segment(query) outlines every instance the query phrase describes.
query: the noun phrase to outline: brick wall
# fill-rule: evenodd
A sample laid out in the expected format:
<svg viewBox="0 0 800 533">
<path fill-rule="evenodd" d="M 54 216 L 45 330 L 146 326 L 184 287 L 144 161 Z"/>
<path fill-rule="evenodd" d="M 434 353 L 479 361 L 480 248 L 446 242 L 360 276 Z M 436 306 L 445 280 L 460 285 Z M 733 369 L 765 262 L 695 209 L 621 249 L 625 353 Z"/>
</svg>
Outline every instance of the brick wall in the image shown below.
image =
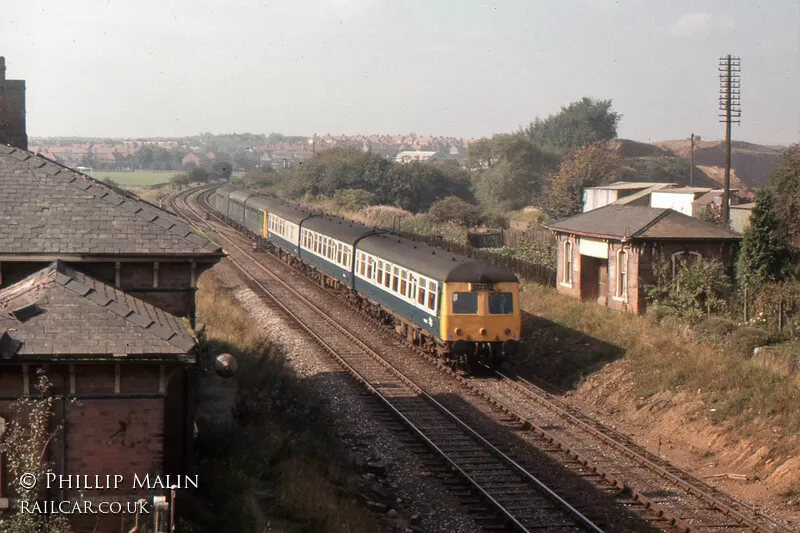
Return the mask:
<svg viewBox="0 0 800 533">
<path fill-rule="evenodd" d="M 85 491 L 52 489 L 46 496 L 53 500 L 97 498 L 105 500 L 135 501 L 139 495 L 149 495 L 140 490 L 132 490 L 133 473 L 140 476 L 169 473 L 185 473 L 181 463 L 185 455 L 187 419 L 185 366 L 175 364 L 162 366 L 157 363 L 116 364 L 74 364 L 72 375 L 67 365 L 53 365 L 48 370 L 48 375 L 58 391 L 73 391 L 77 401 L 58 402 L 54 407 L 54 422 L 65 425 L 63 435 L 52 442 L 48 450 L 56 473 L 99 475 L 124 475 L 124 482 L 118 491 Z M 13 398 L 21 394 L 23 387 L 22 366 L 17 364 L 0 365 L 0 417 L 13 418 L 9 408 Z M 120 531 L 123 524 L 121 516 L 104 516 L 98 523 L 95 515 L 72 521 L 75 533 L 108 533 Z M 9 492 L 13 485 L 4 474 L 0 497 L 14 497 Z M 30 387 L 34 384 L 36 375 L 34 367 L 29 369 Z M 126 532 L 133 523 L 130 515 L 126 522 Z"/>
</svg>

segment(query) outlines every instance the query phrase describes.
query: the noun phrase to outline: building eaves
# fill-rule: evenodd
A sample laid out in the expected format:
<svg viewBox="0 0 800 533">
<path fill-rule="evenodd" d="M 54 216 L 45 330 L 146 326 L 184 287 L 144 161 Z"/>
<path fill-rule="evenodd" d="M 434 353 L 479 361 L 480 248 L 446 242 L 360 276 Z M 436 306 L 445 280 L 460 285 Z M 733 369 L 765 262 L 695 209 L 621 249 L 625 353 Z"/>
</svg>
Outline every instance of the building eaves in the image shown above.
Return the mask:
<svg viewBox="0 0 800 533">
<path fill-rule="evenodd" d="M 187 327 L 175 317 L 137 298 L 75 270 L 57 260 L 44 269 L 0 291 L 0 331 L 6 331 L 10 338 L 23 341 L 19 353 L 23 356 L 83 356 L 91 358 L 106 355 L 140 357 L 145 356 L 185 360 L 193 351 L 196 342 Z"/>
</svg>

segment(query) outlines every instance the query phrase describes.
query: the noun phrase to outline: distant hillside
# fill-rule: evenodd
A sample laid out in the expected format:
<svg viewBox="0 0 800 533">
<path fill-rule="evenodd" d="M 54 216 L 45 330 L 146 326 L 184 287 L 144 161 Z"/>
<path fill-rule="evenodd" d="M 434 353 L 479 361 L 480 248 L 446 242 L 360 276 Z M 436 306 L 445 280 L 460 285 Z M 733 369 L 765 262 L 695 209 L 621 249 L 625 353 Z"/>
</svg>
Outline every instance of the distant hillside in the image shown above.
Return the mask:
<svg viewBox="0 0 800 533">
<path fill-rule="evenodd" d="M 744 187 L 753 190 L 766 186 L 770 174 L 775 167 L 778 156 L 787 148 L 759 145 L 735 140 L 732 144 L 731 164 L 732 170 L 732 177 L 731 182 L 733 187 Z M 721 184 L 724 177 L 725 155 L 725 148 L 724 141 L 695 141 L 695 147 L 694 158 L 695 166 L 702 169 L 706 175 Z M 691 142 L 686 139 L 680 140 L 661 141 L 652 144 L 675 156 L 686 158 L 690 158 Z"/>
</svg>

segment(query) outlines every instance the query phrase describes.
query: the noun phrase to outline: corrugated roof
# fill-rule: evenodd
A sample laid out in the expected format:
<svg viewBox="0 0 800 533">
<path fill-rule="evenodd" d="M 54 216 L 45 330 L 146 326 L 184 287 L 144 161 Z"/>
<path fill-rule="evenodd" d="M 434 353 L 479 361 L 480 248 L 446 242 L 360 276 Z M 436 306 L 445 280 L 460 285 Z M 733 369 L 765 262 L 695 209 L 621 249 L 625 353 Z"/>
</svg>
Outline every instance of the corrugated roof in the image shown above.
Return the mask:
<svg viewBox="0 0 800 533">
<path fill-rule="evenodd" d="M 114 355 L 171 356 L 181 360 L 194 349 L 195 342 L 187 327 L 172 315 L 56 261 L 44 269 L 0 291 L 0 332 L 5 331 L 13 339 L 23 343 L 16 353 L 21 356 L 71 357 L 84 356 L 91 358 Z"/>
<path fill-rule="evenodd" d="M 615 182 L 607 185 L 587 188 L 584 190 L 619 190 L 642 189 L 658 185 L 668 186 L 673 185 L 673 183 L 653 182 Z"/>
<path fill-rule="evenodd" d="M 740 239 L 738 234 L 667 208 L 655 208 L 643 206 L 617 205 L 613 204 L 561 220 L 547 226 L 552 231 L 617 239 L 629 238 L 646 239 L 698 239 L 717 240 Z"/>
<path fill-rule="evenodd" d="M 132 194 L 114 189 L 95 179 L 27 151 L 0 145 L 0 244 L 0 255 L 53 254 L 78 254 L 93 255 L 116 254 L 167 255 L 196 255 L 221 256 L 221 248 L 188 227 L 171 214 L 138 198 Z"/>
</svg>

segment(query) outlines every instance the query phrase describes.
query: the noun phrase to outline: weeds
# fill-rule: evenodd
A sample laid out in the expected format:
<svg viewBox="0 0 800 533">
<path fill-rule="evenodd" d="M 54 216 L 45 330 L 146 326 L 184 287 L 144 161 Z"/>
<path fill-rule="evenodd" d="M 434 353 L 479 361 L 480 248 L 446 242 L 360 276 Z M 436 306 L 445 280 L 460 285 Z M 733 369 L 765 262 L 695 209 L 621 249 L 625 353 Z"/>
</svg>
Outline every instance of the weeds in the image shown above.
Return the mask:
<svg viewBox="0 0 800 533">
<path fill-rule="evenodd" d="M 235 408 L 227 423 L 206 421 L 201 427 L 193 452 L 193 464 L 202 481 L 200 488 L 192 493 L 183 492 L 177 506 L 180 516 L 179 530 L 189 532 L 224 531 L 228 533 L 278 531 L 307 532 L 371 532 L 378 529 L 370 513 L 355 503 L 357 482 L 354 474 L 337 474 L 335 482 L 329 474 L 341 461 L 341 450 L 327 429 L 330 425 L 319 406 L 321 402 L 312 387 L 300 381 L 277 351 L 266 342 L 265 335 L 212 277 L 208 273 L 200 279 L 198 295 L 198 318 L 206 324 L 204 349 L 210 357 L 224 351 L 233 354 L 239 362 Z"/>
<path fill-rule="evenodd" d="M 634 315 L 615 312 L 598 305 L 584 303 L 556 293 L 552 289 L 532 284 L 525 284 L 521 302 L 523 310 L 546 318 L 562 326 L 574 329 L 594 339 L 614 346 L 625 353 L 638 396 L 649 396 L 661 390 L 702 390 L 706 403 L 716 410 L 714 417 L 719 422 L 739 416 L 779 416 L 788 432 L 798 432 L 800 428 L 800 412 L 796 407 L 800 402 L 800 391 L 795 380 L 785 380 L 771 371 L 761 367 L 744 353 L 745 349 L 731 350 L 729 345 L 723 346 L 695 339 L 690 329 L 680 322 L 663 320 L 661 325 Z M 569 370 L 573 356 L 567 355 L 565 365 Z M 735 343 L 747 344 L 745 339 L 737 337 Z"/>
</svg>

